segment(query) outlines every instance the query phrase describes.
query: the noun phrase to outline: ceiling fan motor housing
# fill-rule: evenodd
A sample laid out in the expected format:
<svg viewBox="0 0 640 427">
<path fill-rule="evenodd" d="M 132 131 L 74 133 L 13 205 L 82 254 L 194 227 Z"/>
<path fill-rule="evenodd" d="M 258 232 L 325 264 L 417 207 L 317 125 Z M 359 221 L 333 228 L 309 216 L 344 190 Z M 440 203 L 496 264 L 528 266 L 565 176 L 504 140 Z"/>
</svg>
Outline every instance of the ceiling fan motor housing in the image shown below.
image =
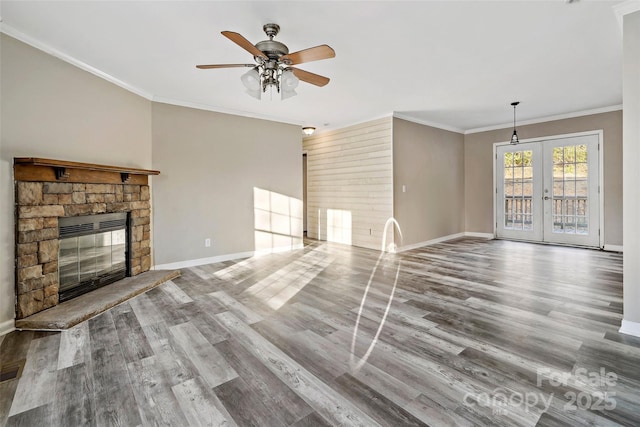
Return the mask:
<svg viewBox="0 0 640 427">
<path fill-rule="evenodd" d="M 270 59 L 278 60 L 281 56 L 286 55 L 289 53 L 288 47 L 282 43 L 274 40 L 267 40 L 261 41 L 254 46 L 261 51 Z"/>
<path fill-rule="evenodd" d="M 255 46 L 258 50 L 262 51 L 269 59 L 274 60 L 278 60 L 281 56 L 286 55 L 289 53 L 288 47 L 282 43 L 273 40 L 273 37 L 279 33 L 280 29 L 279 25 L 272 23 L 268 23 L 263 26 L 263 30 L 269 39 L 264 41 L 258 42 Z"/>
</svg>

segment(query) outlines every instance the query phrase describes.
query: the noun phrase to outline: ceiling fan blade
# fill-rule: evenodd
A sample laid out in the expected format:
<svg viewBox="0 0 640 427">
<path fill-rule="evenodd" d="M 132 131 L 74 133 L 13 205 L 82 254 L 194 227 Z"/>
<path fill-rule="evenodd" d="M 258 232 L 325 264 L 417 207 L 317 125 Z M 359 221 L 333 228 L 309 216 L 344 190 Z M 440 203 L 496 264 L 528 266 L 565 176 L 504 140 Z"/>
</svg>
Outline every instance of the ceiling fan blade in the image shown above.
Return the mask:
<svg viewBox="0 0 640 427">
<path fill-rule="evenodd" d="M 327 45 L 318 46 L 306 49 L 285 55 L 279 58 L 279 60 L 289 65 L 293 65 L 326 59 L 335 57 L 335 51 Z"/>
<path fill-rule="evenodd" d="M 250 53 L 255 57 L 260 57 L 264 59 L 268 59 L 264 53 L 258 49 L 249 41 L 244 37 L 238 33 L 229 31 L 223 31 L 220 33 L 244 49 Z"/>
<path fill-rule="evenodd" d="M 248 67 L 252 68 L 256 66 L 255 64 L 211 64 L 209 65 L 196 65 L 196 68 L 201 69 L 208 69 L 227 68 L 244 67 Z"/>
<path fill-rule="evenodd" d="M 320 87 L 324 86 L 329 83 L 330 79 L 326 77 L 296 68 L 291 68 L 295 76 L 299 79 L 306 82 Z"/>
</svg>

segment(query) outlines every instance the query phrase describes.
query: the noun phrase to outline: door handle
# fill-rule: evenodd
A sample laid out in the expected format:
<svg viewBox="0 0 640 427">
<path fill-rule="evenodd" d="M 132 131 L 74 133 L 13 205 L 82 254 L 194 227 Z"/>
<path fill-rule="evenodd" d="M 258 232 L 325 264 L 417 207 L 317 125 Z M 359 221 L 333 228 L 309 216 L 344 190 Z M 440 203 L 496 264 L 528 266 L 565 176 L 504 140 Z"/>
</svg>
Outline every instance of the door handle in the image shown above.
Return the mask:
<svg viewBox="0 0 640 427">
<path fill-rule="evenodd" d="M 543 200 L 550 200 L 550 197 L 549 196 L 545 196 L 544 195 Z"/>
</svg>

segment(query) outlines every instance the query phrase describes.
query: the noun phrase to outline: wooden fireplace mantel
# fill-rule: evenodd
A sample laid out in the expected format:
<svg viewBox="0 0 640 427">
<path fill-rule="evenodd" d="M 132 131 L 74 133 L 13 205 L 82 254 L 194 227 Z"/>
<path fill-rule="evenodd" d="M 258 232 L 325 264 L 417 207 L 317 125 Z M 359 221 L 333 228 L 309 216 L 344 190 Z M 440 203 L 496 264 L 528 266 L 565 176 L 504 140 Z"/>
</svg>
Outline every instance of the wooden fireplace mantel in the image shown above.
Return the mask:
<svg viewBox="0 0 640 427">
<path fill-rule="evenodd" d="M 109 184 L 126 183 L 131 184 L 148 185 L 148 175 L 159 175 L 160 171 L 127 167 L 113 166 L 49 159 L 26 157 L 16 157 L 14 161 L 14 177 L 15 181 L 49 182 L 94 183 L 99 184 L 104 183 Z"/>
</svg>

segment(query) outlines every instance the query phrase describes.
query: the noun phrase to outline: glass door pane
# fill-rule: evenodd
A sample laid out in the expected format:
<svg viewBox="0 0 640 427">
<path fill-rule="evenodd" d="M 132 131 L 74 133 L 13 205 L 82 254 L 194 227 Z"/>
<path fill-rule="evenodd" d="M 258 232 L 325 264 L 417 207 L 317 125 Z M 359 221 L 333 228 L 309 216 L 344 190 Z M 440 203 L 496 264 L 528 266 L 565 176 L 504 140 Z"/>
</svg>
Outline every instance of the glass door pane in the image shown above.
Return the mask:
<svg viewBox="0 0 640 427">
<path fill-rule="evenodd" d="M 545 171 L 545 235 L 544 240 L 549 242 L 591 246 L 599 246 L 599 178 L 598 135 L 588 135 L 544 141 Z"/>
<path fill-rule="evenodd" d="M 112 260 L 111 237 L 112 231 L 106 232 L 95 234 L 95 252 L 96 266 L 95 275 L 97 276 L 105 274 L 110 272 L 112 268 Z"/>
<path fill-rule="evenodd" d="M 112 271 L 126 269 L 126 233 L 124 229 L 120 230 L 112 231 Z"/>
<path fill-rule="evenodd" d="M 60 240 L 59 247 L 59 257 L 58 261 L 59 265 L 59 280 L 60 290 L 64 290 L 78 283 L 79 283 L 79 273 L 78 250 L 78 237 L 72 237 L 70 238 L 65 238 Z"/>
<path fill-rule="evenodd" d="M 87 236 L 82 236 L 78 237 L 78 252 L 80 271 L 80 281 L 84 281 L 95 277 L 96 268 L 95 249 L 95 235 L 89 235 Z"/>
<path fill-rule="evenodd" d="M 504 166 L 504 196 L 505 219 L 504 227 L 508 229 L 517 230 L 531 230 L 533 227 L 532 208 L 533 202 L 532 198 L 533 194 L 532 150 L 522 151 L 508 152 L 503 154 Z"/>
<path fill-rule="evenodd" d="M 553 226 L 551 231 L 555 233 L 588 234 L 589 230 L 588 211 L 588 152 L 586 144 L 563 146 L 552 148 L 553 164 L 553 187 L 552 204 Z"/>
<path fill-rule="evenodd" d="M 541 239 L 542 226 L 541 203 L 539 196 L 541 190 L 535 186 L 535 180 L 541 173 L 541 163 L 539 159 L 539 147 L 534 144 L 521 144 L 517 146 L 510 145 L 497 147 L 497 166 L 496 180 L 497 188 L 496 193 L 497 207 L 496 224 L 498 237 L 529 240 L 536 240 Z"/>
</svg>

